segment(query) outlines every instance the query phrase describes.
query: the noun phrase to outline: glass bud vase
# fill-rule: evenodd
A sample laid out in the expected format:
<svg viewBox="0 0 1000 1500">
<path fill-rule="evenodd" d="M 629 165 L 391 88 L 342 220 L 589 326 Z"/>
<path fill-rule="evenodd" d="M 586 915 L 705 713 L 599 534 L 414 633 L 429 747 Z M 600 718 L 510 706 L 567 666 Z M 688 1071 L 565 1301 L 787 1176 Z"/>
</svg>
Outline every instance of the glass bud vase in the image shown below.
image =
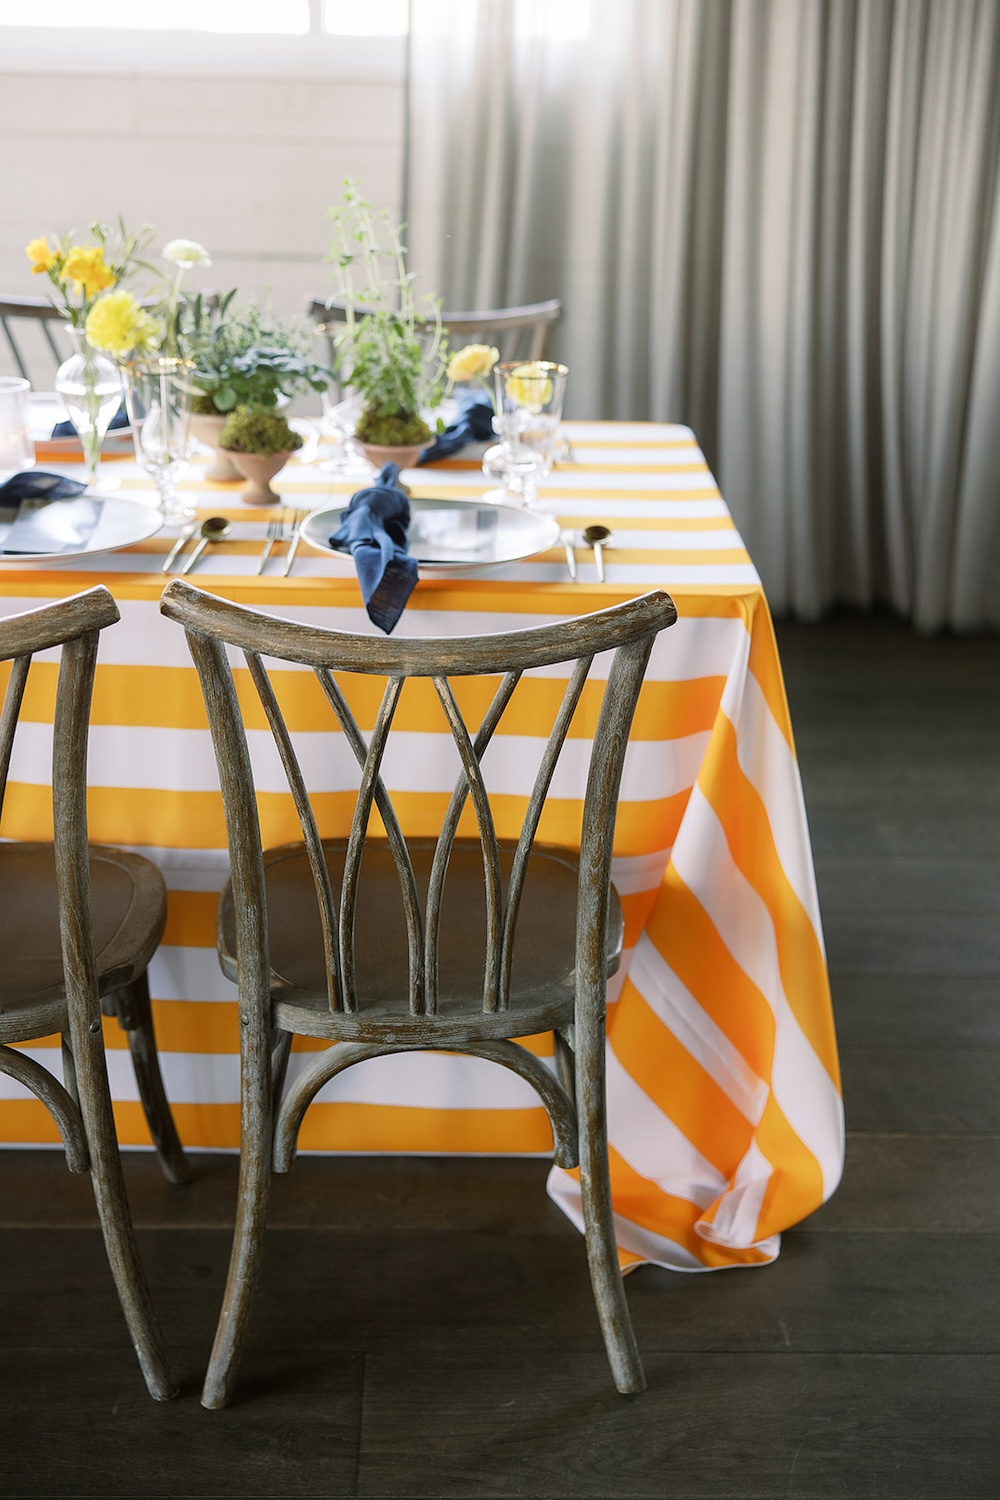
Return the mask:
<svg viewBox="0 0 1000 1500">
<path fill-rule="evenodd" d="M 82 329 L 69 328 L 68 333 L 75 351 L 58 369 L 55 379 L 55 389 L 63 401 L 68 417 L 79 437 L 84 456 L 88 489 L 97 485 L 101 447 L 111 421 L 122 403 L 122 381 L 119 368 L 110 357 L 94 349 L 87 343 Z"/>
</svg>

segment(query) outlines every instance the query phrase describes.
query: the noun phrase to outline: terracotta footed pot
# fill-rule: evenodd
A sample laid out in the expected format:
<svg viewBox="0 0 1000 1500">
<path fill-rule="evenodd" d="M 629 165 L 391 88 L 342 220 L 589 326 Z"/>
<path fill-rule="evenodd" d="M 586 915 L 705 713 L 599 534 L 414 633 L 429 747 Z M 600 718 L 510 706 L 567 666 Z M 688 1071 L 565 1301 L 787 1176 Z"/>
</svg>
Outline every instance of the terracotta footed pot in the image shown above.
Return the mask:
<svg viewBox="0 0 1000 1500">
<path fill-rule="evenodd" d="M 239 471 L 233 464 L 229 452 L 219 447 L 219 437 L 227 416 L 220 414 L 210 414 L 192 413 L 190 420 L 190 432 L 199 441 L 213 450 L 213 458 L 205 477 L 209 480 L 221 482 L 226 481 L 234 482 L 243 477 Z"/>
<path fill-rule="evenodd" d="M 388 462 L 395 463 L 400 470 L 415 466 L 421 453 L 430 444 L 425 442 L 417 445 L 397 446 L 386 446 L 363 443 L 361 445 L 370 463 L 380 470 Z"/>
<path fill-rule="evenodd" d="M 245 504 L 260 506 L 277 503 L 280 497 L 270 486 L 269 482 L 288 460 L 292 450 L 287 450 L 271 455 L 238 452 L 233 450 L 223 450 L 249 484 L 240 497 Z"/>
</svg>

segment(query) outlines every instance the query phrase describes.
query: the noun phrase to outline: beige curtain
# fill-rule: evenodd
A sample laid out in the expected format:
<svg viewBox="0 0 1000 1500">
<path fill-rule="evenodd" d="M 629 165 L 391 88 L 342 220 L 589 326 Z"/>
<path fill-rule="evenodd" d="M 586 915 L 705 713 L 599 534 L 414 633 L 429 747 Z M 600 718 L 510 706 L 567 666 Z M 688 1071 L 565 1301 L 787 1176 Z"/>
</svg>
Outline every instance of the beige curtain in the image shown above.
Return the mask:
<svg viewBox="0 0 1000 1500">
<path fill-rule="evenodd" d="M 544 33 L 549 0 L 412 0 L 408 180 L 412 265 L 449 306 L 482 307 L 559 296 L 566 310 L 557 350 L 571 368 L 568 415 L 678 420 L 694 426 L 760 570 L 774 609 L 813 618 L 832 602 L 889 603 L 924 629 L 1000 626 L 1000 7 L 997 0 L 590 0 L 588 34 L 576 40 Z"/>
</svg>

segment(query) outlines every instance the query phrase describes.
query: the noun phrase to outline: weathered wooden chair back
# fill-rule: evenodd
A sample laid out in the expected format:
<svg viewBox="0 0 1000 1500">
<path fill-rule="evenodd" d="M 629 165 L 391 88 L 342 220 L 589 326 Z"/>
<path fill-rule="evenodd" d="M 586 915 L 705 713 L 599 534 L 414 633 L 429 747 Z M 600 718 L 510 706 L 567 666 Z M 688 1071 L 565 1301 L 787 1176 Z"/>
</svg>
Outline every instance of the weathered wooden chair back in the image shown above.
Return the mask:
<svg viewBox="0 0 1000 1500">
<path fill-rule="evenodd" d="M 442 321 L 453 353 L 467 343 L 482 343 L 498 348 L 501 362 L 542 359 L 546 356 L 551 335 L 561 316 L 561 304 L 557 298 L 531 304 L 478 311 L 444 311 Z M 325 335 L 328 361 L 332 369 L 336 359 L 335 335 L 347 317 L 343 303 L 311 299 L 307 311 L 317 325 L 317 332 Z"/>
<path fill-rule="evenodd" d="M 86 780 L 88 731 L 99 631 L 119 620 L 119 610 L 109 590 L 100 586 L 67 599 L 0 621 L 0 662 L 10 662 L 0 713 L 0 812 L 5 798 L 18 724 L 34 655 L 60 646 L 61 650 L 53 723 L 52 754 L 53 852 L 62 956 L 61 983 L 22 1003 L 16 995 L 0 1011 L 0 1071 L 17 1080 L 46 1106 L 60 1131 L 71 1171 L 90 1172 L 107 1253 L 124 1314 L 150 1394 L 161 1400 L 177 1393 L 135 1242 L 121 1170 L 104 1053 L 99 980 L 92 919 L 90 854 L 88 850 Z M 55 1032 L 63 1033 L 65 1084 L 17 1045 Z M 0 962 L 5 962 L 5 979 L 43 958 L 31 934 L 27 966 L 0 943 Z M 45 905 L 38 873 L 32 895 Z M 10 933 L 11 948 L 17 947 L 20 934 L 15 926 Z M 41 846 L 21 845 L 30 852 Z"/>
<path fill-rule="evenodd" d="M 486 912 L 482 1012 L 503 1012 L 508 1005 L 512 950 L 524 879 L 549 787 L 594 658 L 598 652 L 613 652 L 591 752 L 580 836 L 580 928 L 594 935 L 601 953 L 606 920 L 612 839 L 627 738 L 652 642 L 677 615 L 670 597 L 656 592 L 600 613 L 537 629 L 481 638 L 389 641 L 328 631 L 256 614 L 176 581 L 167 586 L 160 604 L 165 614 L 184 625 L 206 697 L 226 811 L 235 910 L 257 929 L 265 908 L 260 829 L 247 741 L 226 645 L 242 651 L 283 766 L 309 857 L 322 921 L 330 1010 L 350 1014 L 359 1008 L 354 940 L 362 860 L 373 809 L 378 811 L 394 859 L 405 916 L 409 1014 L 433 1016 L 438 1008 L 438 938 L 447 870 L 463 810 L 471 803 L 482 849 Z M 382 776 L 382 765 L 405 679 L 430 678 L 462 766 L 436 838 L 425 899 L 422 903 L 406 838 Z M 358 785 L 339 892 L 334 890 L 313 805 L 263 657 L 307 665 L 314 670 L 337 727 L 358 763 Z M 496 823 L 481 763 L 524 671 L 570 663 L 568 680 L 537 770 L 505 881 Z M 366 739 L 337 680 L 344 672 L 387 678 L 373 729 Z M 486 675 L 500 680 L 480 724 L 466 727 L 451 679 Z"/>
<path fill-rule="evenodd" d="M 19 376 L 32 382 L 35 389 L 51 389 L 56 371 L 71 351 L 66 340 L 53 330 L 65 328 L 65 320 L 57 308 L 44 298 L 3 295 L 0 299 L 0 322 L 8 349 Z"/>
</svg>

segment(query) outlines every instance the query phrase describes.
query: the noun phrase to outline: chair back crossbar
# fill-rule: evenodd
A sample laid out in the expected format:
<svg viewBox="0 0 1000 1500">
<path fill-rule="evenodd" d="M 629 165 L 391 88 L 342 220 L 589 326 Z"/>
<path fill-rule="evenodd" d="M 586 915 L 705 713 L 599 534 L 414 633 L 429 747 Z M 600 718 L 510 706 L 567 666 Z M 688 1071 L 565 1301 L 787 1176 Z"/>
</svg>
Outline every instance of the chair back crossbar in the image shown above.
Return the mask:
<svg viewBox="0 0 1000 1500">
<path fill-rule="evenodd" d="M 484 343 L 498 348 L 500 362 L 537 360 L 545 357 L 552 334 L 561 317 L 561 303 L 557 298 L 536 303 L 477 311 L 443 311 L 441 321 L 453 352 L 466 343 Z M 315 298 L 308 303 L 308 313 L 317 326 L 317 332 L 326 336 L 329 362 L 333 368 L 336 358 L 335 337 L 347 318 L 346 305 L 334 299 L 326 300 Z M 361 307 L 358 317 L 365 312 Z"/>
<path fill-rule="evenodd" d="M 65 316 L 47 299 L 7 295 L 0 298 L 0 324 L 18 372 L 23 379 L 31 380 L 24 344 L 20 342 L 29 327 L 37 329 L 46 343 L 55 371 L 67 356 L 62 350 L 53 332 L 53 325 L 65 325 Z M 44 387 L 45 381 L 34 381 L 35 385 Z"/>
<path fill-rule="evenodd" d="M 203 1399 L 208 1406 L 224 1405 L 231 1395 L 240 1340 L 258 1270 L 269 1172 L 290 1168 L 303 1115 L 319 1089 L 350 1065 L 395 1051 L 444 1049 L 498 1062 L 533 1085 L 549 1115 L 557 1164 L 579 1167 L 592 1279 L 612 1369 L 620 1390 L 641 1390 L 644 1379 L 622 1292 L 610 1205 L 604 1102 L 604 1036 L 607 977 L 618 966 L 623 944 L 621 909 L 610 879 L 613 838 L 628 738 L 653 643 L 677 617 L 671 598 L 657 591 L 600 612 L 538 628 L 482 637 L 385 640 L 327 630 L 250 611 L 174 579 L 161 596 L 162 613 L 184 627 L 206 701 L 225 813 L 232 872 L 219 906 L 218 939 L 222 969 L 238 985 L 243 1065 L 242 1205 L 226 1297 Z M 387 765 L 396 724 L 418 721 L 425 733 L 437 711 L 458 771 L 440 812 L 400 810 Z M 270 664 L 311 668 L 329 714 L 330 736 L 308 732 L 310 776 L 319 760 L 338 767 L 328 784 L 342 786 L 342 766 L 354 769 L 348 797 L 319 808 L 279 698 L 289 691 L 303 704 L 303 677 Z M 295 811 L 302 840 L 265 849 L 246 725 L 258 723 L 262 709 Z M 589 756 L 561 775 L 559 797 L 583 804 L 578 838 L 557 847 L 539 839 L 560 760 L 578 715 Z M 529 736 L 537 756 L 513 814 L 503 756 L 524 734 L 501 731 L 514 701 L 545 728 Z M 331 1045 L 300 1062 L 284 1086 L 292 1033 L 326 1039 Z M 548 1031 L 554 1036 L 556 1074 L 516 1040 Z M 606 682 L 589 680 L 599 654 Z M 385 680 L 374 694 L 360 678 Z M 408 717 L 399 711 L 405 693 L 412 698 Z"/>
</svg>

